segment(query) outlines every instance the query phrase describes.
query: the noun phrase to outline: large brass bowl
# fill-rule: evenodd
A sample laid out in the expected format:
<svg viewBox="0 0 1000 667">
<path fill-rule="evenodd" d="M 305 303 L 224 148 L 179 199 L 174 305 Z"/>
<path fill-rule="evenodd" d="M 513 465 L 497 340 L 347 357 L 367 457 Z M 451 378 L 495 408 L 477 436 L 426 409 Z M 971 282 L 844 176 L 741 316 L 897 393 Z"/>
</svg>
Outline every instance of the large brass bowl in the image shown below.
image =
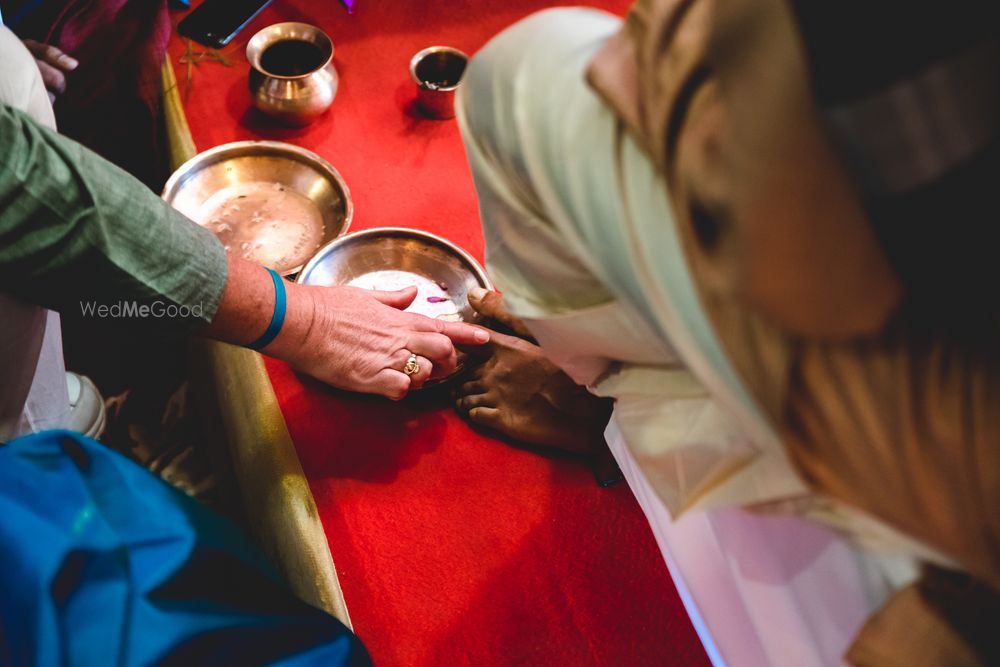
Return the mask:
<svg viewBox="0 0 1000 667">
<path fill-rule="evenodd" d="M 218 146 L 197 155 L 178 168 L 167 182 L 161 197 L 182 213 L 216 233 L 231 252 L 274 269 L 283 275 L 295 274 L 322 247 L 347 232 L 353 216 L 353 205 L 347 185 L 332 165 L 311 151 L 285 143 L 265 141 L 243 141 Z M 225 216 L 214 215 L 228 203 L 233 210 Z M 252 204 L 239 211 L 240 204 L 245 201 Z"/>
</svg>

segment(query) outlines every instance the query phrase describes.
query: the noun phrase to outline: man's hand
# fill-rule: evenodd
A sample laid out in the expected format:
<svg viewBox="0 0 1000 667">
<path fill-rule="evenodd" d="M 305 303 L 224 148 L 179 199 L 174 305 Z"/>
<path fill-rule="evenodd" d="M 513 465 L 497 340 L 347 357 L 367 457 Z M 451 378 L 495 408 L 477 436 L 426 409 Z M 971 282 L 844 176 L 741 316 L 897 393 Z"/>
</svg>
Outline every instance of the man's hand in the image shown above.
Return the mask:
<svg viewBox="0 0 1000 667">
<path fill-rule="evenodd" d="M 40 43 L 34 40 L 26 39 L 22 41 L 36 61 L 51 102 L 55 102 L 56 96 L 64 92 L 66 87 L 66 75 L 77 68 L 79 64 L 77 60 L 66 54 L 58 48 L 52 45 Z"/>
</svg>

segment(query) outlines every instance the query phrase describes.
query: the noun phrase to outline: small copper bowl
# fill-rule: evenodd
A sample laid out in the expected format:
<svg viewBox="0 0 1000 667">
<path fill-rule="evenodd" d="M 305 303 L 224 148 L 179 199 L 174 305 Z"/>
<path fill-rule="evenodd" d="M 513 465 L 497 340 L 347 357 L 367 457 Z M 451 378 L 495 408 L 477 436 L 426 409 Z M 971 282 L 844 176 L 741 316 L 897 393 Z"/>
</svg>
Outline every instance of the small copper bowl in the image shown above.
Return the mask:
<svg viewBox="0 0 1000 667">
<path fill-rule="evenodd" d="M 448 119 L 454 117 L 454 97 L 468 62 L 468 56 L 458 49 L 444 46 L 432 46 L 417 53 L 410 61 L 410 74 L 417 87 L 417 99 L 419 107 L 427 116 L 437 119 Z"/>
</svg>

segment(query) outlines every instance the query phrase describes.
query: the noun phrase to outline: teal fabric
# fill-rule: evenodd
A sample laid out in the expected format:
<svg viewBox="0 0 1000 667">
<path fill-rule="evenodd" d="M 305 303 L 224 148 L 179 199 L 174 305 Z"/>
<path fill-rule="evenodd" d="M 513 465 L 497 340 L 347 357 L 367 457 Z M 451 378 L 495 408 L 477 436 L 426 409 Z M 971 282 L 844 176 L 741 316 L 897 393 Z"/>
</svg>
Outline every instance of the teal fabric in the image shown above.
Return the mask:
<svg viewBox="0 0 1000 667">
<path fill-rule="evenodd" d="M 264 560 L 263 554 L 235 527 L 133 463 L 96 442 L 70 432 L 53 431 L 19 438 L 0 448 L 0 658 L 0 665 L 266 665 L 369 665 L 363 646 L 338 620 L 294 598 Z"/>
<path fill-rule="evenodd" d="M 286 309 L 286 291 L 284 285 L 283 279 L 277 272 L 270 268 L 267 268 L 273 283 L 275 290 L 275 305 L 271 320 L 265 332 L 256 340 L 245 346 L 254 350 L 261 350 L 273 341 L 281 330 L 285 319 Z"/>
</svg>

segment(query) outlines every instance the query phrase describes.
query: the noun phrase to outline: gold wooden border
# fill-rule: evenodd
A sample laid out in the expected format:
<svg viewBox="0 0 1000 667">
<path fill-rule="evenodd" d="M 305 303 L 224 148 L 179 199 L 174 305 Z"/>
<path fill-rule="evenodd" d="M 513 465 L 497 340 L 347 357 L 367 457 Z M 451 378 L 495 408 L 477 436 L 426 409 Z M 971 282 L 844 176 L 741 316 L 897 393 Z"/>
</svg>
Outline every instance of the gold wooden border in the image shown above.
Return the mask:
<svg viewBox="0 0 1000 667">
<path fill-rule="evenodd" d="M 208 419 L 217 418 L 207 431 L 221 433 L 225 439 L 249 526 L 273 564 L 289 583 L 294 593 L 307 602 L 330 613 L 351 628 L 350 620 L 326 536 L 312 495 L 260 355 L 250 350 L 211 341 L 199 341 L 192 347 L 191 356 L 196 395 L 210 397 L 215 404 L 202 411 Z M 196 153 L 169 56 L 162 66 L 163 106 L 171 167 L 175 169 Z"/>
</svg>

